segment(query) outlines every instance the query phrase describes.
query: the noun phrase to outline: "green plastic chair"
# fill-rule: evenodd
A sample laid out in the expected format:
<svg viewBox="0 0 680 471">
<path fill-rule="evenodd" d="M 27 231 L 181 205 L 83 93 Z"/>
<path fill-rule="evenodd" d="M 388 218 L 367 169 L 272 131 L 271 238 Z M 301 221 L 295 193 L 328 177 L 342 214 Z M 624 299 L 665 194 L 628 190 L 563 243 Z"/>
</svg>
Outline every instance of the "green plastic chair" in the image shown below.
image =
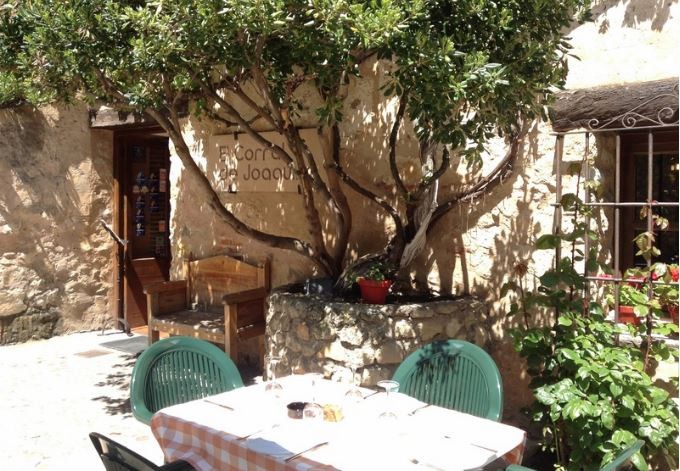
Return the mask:
<svg viewBox="0 0 680 471">
<path fill-rule="evenodd" d="M 410 354 L 400 365 L 392 378 L 399 383 L 399 391 L 427 403 L 445 407 L 496 421 L 500 421 L 502 415 L 503 401 L 502 383 L 500 373 L 491 356 L 478 346 L 462 340 L 449 340 L 431 343 Z"/>
<path fill-rule="evenodd" d="M 132 412 L 135 418 L 144 423 L 149 424 L 153 413 L 165 407 L 232 390 L 244 385 L 237 368 L 225 352 L 208 342 L 199 339 L 178 336 L 160 340 L 144 351 L 137 361 L 133 370 L 130 388 Z"/>
<path fill-rule="evenodd" d="M 626 465 L 632 456 L 639 452 L 639 451 L 644 444 L 644 440 L 637 440 L 624 450 L 610 463 L 601 468 L 600 471 L 618 471 L 625 465 Z M 518 465 L 511 465 L 506 468 L 506 471 L 537 471 L 530 468 Z"/>
</svg>

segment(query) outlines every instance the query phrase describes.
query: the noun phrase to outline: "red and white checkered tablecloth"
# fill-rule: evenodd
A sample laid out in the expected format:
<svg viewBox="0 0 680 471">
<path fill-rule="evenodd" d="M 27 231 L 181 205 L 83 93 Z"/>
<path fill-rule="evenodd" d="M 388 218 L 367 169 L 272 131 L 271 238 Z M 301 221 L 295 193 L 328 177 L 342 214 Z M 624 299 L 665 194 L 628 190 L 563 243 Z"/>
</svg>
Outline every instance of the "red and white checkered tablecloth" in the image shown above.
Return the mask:
<svg viewBox="0 0 680 471">
<path fill-rule="evenodd" d="M 160 411 L 153 416 L 151 426 L 168 462 L 183 459 L 200 471 L 225 470 L 263 471 L 305 470 L 432 469 L 460 470 L 480 468 L 491 463 L 503 465 L 521 462 L 525 446 L 525 432 L 514 427 L 442 408 L 431 406 L 409 414 L 424 403 L 401 394 L 377 394 L 355 404 L 344 402 L 345 385 L 323 380 L 312 393 L 304 377 L 281 378 L 284 397 L 276 398 L 260 385 L 251 386 L 201 400 L 173 406 Z M 317 422 L 287 418 L 285 405 L 293 400 L 309 400 L 313 394 L 318 403 L 342 404 L 345 418 L 338 423 Z M 383 410 L 391 410 L 398 417 L 392 421 L 377 418 Z M 327 443 L 288 462 L 286 458 L 323 442 Z"/>
</svg>

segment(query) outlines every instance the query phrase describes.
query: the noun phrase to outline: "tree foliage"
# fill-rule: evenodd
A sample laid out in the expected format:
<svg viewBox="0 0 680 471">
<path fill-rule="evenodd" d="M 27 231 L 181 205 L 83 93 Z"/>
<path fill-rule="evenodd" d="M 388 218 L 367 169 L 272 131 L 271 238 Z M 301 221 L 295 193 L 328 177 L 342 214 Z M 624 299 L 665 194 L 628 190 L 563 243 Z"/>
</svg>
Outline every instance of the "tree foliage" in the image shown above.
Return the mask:
<svg viewBox="0 0 680 471">
<path fill-rule="evenodd" d="M 147 114 L 166 130 L 184 167 L 197 177 L 199 192 L 225 222 L 239 233 L 280 249 L 292 250 L 313 260 L 322 272 L 337 278 L 346 264 L 353 214 L 345 193 L 353 190 L 377 204 L 393 221 L 394 233 L 381 258 L 405 270 L 423 245 L 427 230 L 456 205 L 493 187 L 511 168 L 524 122 L 542 114 L 552 91 L 565 83 L 565 56 L 570 48 L 562 32 L 588 11 L 588 0 L 384 0 L 380 1 L 332 0 L 120 0 L 5 0 L 0 9 L 0 103 L 16 103 L 19 99 L 35 104 L 83 100 Z M 231 131 L 245 132 L 286 162 L 300 179 L 308 230 L 305 239 L 266 233 L 246 224 L 224 206 L 207 178 L 193 160 L 182 133 L 185 112 L 223 123 Z M 361 63 L 378 59 L 392 65 L 382 93 L 397 104 L 387 147 L 396 196 L 379 192 L 360 183 L 347 170 L 340 146 L 348 83 L 358 79 Z M 465 155 L 471 165 L 478 164 L 487 141 L 496 134 L 507 135 L 513 144 L 507 156 L 490 173 L 453 192 L 441 193 L 437 182 L 451 167 L 451 154 Z M 316 95 L 316 117 L 326 149 L 319 166 L 295 127 L 302 107 L 300 87 L 312 88 Z M 421 179 L 418 185 L 407 185 L 395 158 L 399 131 L 405 120 L 412 122 L 420 144 Z M 264 138 L 257 130 L 274 130 L 287 144 L 284 148 Z M 322 219 L 322 207 L 333 216 L 328 225 Z"/>
</svg>

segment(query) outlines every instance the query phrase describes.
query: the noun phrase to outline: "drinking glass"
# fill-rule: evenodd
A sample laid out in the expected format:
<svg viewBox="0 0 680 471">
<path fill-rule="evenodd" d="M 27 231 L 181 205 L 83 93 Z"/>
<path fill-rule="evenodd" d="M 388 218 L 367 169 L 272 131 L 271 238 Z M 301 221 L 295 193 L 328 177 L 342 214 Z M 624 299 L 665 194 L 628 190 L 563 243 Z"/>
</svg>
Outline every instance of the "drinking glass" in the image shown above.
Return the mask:
<svg viewBox="0 0 680 471">
<path fill-rule="evenodd" d="M 389 408 L 389 400 L 390 392 L 398 392 L 399 384 L 397 381 L 391 380 L 382 380 L 377 382 L 377 386 L 385 390 L 386 395 L 386 399 Z M 396 420 L 397 418 L 396 414 L 391 410 L 389 409 L 380 414 L 379 418 L 382 419 L 392 420 Z"/>
<path fill-rule="evenodd" d="M 311 400 L 305 407 L 303 411 L 303 419 L 308 420 L 313 420 L 318 421 L 323 420 L 324 416 L 323 407 L 317 402 L 318 388 L 319 383 L 323 378 L 323 374 L 319 373 L 308 373 L 307 375 L 311 382 Z"/>
<path fill-rule="evenodd" d="M 271 377 L 265 386 L 265 391 L 272 394 L 277 397 L 280 397 L 282 390 L 282 386 L 276 379 L 276 369 L 278 365 L 281 361 L 281 358 L 277 356 L 265 356 L 265 364 L 269 365 L 271 373 Z"/>
<path fill-rule="evenodd" d="M 351 372 L 351 388 L 345 393 L 345 397 L 349 400 L 354 402 L 358 402 L 363 399 L 363 395 L 357 384 L 356 379 L 356 370 L 361 366 L 358 361 L 353 360 L 349 362 L 348 366 Z"/>
<path fill-rule="evenodd" d="M 318 387 L 320 382 L 324 377 L 322 373 L 307 373 L 307 377 L 310 379 L 311 391 L 311 403 L 317 403 Z"/>
<path fill-rule="evenodd" d="M 303 420 L 323 421 L 324 416 L 324 412 L 323 407 L 315 402 L 310 402 L 305 405 L 303 412 Z"/>
</svg>

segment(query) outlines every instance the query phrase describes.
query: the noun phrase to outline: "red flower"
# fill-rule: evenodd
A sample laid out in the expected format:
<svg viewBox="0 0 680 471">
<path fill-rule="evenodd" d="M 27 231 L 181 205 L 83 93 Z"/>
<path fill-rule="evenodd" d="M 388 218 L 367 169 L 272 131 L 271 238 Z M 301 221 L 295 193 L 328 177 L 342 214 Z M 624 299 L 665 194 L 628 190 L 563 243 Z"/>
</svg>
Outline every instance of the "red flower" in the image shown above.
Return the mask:
<svg viewBox="0 0 680 471">
<path fill-rule="evenodd" d="M 659 278 L 658 274 L 655 272 L 651 272 L 651 280 L 653 281 L 657 281 Z"/>
<path fill-rule="evenodd" d="M 679 271 L 677 267 L 671 267 L 669 270 L 671 275 L 672 281 L 677 282 L 679 279 Z"/>
</svg>

